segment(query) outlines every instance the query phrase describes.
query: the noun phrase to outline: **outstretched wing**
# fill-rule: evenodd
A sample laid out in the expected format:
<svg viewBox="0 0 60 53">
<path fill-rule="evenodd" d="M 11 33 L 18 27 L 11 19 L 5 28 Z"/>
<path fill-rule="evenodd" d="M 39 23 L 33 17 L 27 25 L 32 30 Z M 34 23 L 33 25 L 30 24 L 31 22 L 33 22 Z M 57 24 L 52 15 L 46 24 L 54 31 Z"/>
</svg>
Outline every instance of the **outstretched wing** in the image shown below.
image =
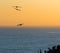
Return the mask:
<svg viewBox="0 0 60 53">
<path fill-rule="evenodd" d="M 14 8 L 23 8 L 20 6 L 11 6 Z"/>
<path fill-rule="evenodd" d="M 16 10 L 21 11 L 20 9 L 16 9 Z"/>
</svg>

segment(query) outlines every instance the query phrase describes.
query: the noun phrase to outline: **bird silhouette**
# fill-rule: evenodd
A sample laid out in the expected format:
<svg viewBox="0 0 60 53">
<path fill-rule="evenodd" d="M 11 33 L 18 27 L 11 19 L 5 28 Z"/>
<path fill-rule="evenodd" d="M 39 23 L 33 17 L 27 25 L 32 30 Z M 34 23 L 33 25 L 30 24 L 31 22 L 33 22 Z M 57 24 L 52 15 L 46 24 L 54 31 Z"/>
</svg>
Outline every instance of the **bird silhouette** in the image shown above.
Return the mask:
<svg viewBox="0 0 60 53">
<path fill-rule="evenodd" d="M 21 11 L 21 8 L 23 7 L 19 6 L 12 6 L 15 10 L 20 11 Z"/>
<path fill-rule="evenodd" d="M 17 26 L 22 26 L 23 24 L 22 22 L 21 24 L 17 24 Z"/>
</svg>

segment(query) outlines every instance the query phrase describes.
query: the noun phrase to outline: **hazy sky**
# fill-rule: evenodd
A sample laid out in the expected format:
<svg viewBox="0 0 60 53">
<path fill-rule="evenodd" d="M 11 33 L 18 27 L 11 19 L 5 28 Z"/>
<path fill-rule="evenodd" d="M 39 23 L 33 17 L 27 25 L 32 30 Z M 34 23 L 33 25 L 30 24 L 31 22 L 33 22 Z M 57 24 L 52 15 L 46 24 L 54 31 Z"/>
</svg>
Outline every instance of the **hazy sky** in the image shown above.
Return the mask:
<svg viewBox="0 0 60 53">
<path fill-rule="evenodd" d="M 59 27 L 60 25 L 60 0 L 0 0 L 0 26 L 16 26 L 16 24 L 23 23 L 24 23 L 24 26 L 31 27 Z M 22 11 L 17 11 L 11 6 L 15 6 L 16 5 L 21 6 L 22 7 Z"/>
</svg>

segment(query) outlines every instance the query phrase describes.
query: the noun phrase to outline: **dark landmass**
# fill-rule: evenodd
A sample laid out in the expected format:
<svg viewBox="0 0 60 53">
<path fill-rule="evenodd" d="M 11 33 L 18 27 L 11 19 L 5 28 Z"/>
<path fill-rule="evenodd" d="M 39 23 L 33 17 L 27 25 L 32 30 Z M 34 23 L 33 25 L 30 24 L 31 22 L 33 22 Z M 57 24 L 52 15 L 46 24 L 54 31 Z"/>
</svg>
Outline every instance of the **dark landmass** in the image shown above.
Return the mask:
<svg viewBox="0 0 60 53">
<path fill-rule="evenodd" d="M 44 53 L 60 53 L 60 45 L 56 45 L 58 46 L 53 46 L 52 48 L 48 48 L 48 51 L 45 50 Z M 41 48 L 39 53 L 42 53 Z"/>
</svg>

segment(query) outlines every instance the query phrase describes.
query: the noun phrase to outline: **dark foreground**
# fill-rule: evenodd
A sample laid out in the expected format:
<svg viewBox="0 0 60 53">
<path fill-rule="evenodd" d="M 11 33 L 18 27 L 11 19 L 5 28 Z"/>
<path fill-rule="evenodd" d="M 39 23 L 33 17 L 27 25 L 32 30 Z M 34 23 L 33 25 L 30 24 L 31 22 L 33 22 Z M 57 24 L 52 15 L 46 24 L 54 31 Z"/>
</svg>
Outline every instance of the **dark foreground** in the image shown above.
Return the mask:
<svg viewBox="0 0 60 53">
<path fill-rule="evenodd" d="M 45 50 L 44 53 L 60 53 L 60 45 L 56 45 L 58 46 L 53 46 L 52 48 L 48 48 L 48 51 Z M 42 53 L 41 49 L 40 48 L 40 53 Z"/>
</svg>

